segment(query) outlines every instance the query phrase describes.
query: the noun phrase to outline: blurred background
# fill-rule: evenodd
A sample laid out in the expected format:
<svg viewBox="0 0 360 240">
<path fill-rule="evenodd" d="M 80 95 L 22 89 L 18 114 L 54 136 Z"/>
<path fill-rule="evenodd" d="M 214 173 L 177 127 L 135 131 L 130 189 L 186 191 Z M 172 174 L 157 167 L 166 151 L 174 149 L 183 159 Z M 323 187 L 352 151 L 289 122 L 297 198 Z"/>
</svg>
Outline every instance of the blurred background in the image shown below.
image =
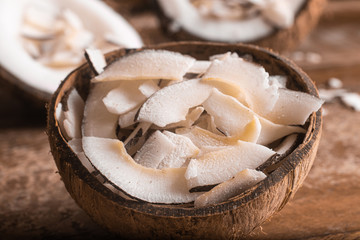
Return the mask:
<svg viewBox="0 0 360 240">
<path fill-rule="evenodd" d="M 0 239 L 63 239 L 113 239 L 112 235 L 94 223 L 76 204 L 64 188 L 51 155 L 46 133 L 46 107 L 33 104 L 29 97 L 19 93 L 4 81 L 0 81 Z M 352 106 L 346 105 L 343 100 L 335 98 L 325 104 L 323 108 L 324 117 L 323 134 L 315 163 L 303 186 L 282 211 L 274 216 L 260 228 L 256 229 L 248 239 L 360 239 L 360 110 L 359 102 Z M 353 93 L 360 93 L 360 0 L 329 0 L 316 29 L 294 50 L 283 54 L 297 63 L 311 78 L 320 90 L 329 89 L 334 79 L 340 84 L 335 87 Z M 122 15 L 138 31 L 146 45 L 172 41 L 161 29 L 157 15 L 150 6 L 151 1 L 139 0 L 108 1 L 106 3 Z"/>
</svg>

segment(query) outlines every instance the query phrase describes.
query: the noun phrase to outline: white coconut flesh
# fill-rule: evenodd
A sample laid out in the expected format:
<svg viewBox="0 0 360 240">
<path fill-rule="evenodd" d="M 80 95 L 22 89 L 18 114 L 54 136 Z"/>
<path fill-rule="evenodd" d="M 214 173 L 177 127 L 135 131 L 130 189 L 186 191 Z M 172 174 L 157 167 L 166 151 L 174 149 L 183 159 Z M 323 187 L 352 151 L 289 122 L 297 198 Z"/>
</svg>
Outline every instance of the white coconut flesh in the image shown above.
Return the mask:
<svg viewBox="0 0 360 240">
<path fill-rule="evenodd" d="M 292 125 L 303 125 L 307 119 L 307 118 L 312 112 L 317 111 L 324 102 L 324 101 L 318 98 L 303 92 L 295 91 L 287 89 L 278 89 L 279 97 L 271 112 L 265 115 L 266 118 L 274 122 L 274 123 Z M 287 113 L 291 112 L 292 110 L 292 114 L 288 115 Z M 297 111 L 293 111 L 294 108 Z"/>
<path fill-rule="evenodd" d="M 133 109 L 143 103 L 147 99 L 145 95 L 143 95 L 139 89 L 139 87 L 144 81 L 119 81 L 118 87 L 110 91 L 102 100 L 109 112 L 120 115 L 129 111 Z"/>
<path fill-rule="evenodd" d="M 204 108 L 200 106 L 190 109 L 184 120 L 166 125 L 164 128 L 169 129 L 185 127 L 186 128 L 190 128 L 194 123 L 194 122 L 198 120 L 204 111 Z"/>
<path fill-rule="evenodd" d="M 231 85 L 235 88 L 239 89 L 239 91 L 244 93 L 246 102 L 257 114 L 264 115 L 271 111 L 275 104 L 278 98 L 278 86 L 269 84 L 269 75 L 262 66 L 246 61 L 242 58 L 228 57 L 221 61 L 215 59 L 202 78 L 203 81 L 217 81 L 224 82 Z"/>
<path fill-rule="evenodd" d="M 155 131 L 148 139 L 139 151 L 138 151 L 134 157 L 134 160 L 138 163 L 146 167 L 154 168 L 158 168 L 159 165 L 165 156 L 169 155 L 176 147 L 170 139 L 160 131 Z"/>
<path fill-rule="evenodd" d="M 143 46 L 141 39 L 135 30 L 118 14 L 103 2 L 95 0 L 55 0 L 51 1 L 37 0 L 2 0 L 0 4 L 0 24 L 1 28 L 0 35 L 0 65 L 17 78 L 33 88 L 51 94 L 55 91 L 59 84 L 66 76 L 73 69 L 83 61 L 83 53 L 85 48 L 92 47 L 100 48 L 103 52 L 120 47 L 134 48 Z M 122 46 L 110 44 L 103 36 L 109 34 L 121 39 Z"/>
<path fill-rule="evenodd" d="M 187 184 L 184 177 L 186 168 L 171 168 L 161 169 L 148 168 L 136 163 L 130 155 L 128 155 L 122 142 L 116 139 L 89 137 L 83 137 L 83 146 L 85 154 L 89 158 L 94 166 L 108 179 L 117 186 L 130 195 L 142 200 L 150 202 L 173 203 L 193 202 L 198 193 L 190 193 L 187 188 Z"/>
<path fill-rule="evenodd" d="M 194 64 L 195 60 L 194 58 L 177 53 L 161 50 L 145 50 L 140 53 L 136 52 L 120 59 L 107 67 L 107 70 L 92 80 L 95 81 L 101 81 L 124 80 L 135 80 L 144 79 L 148 80 L 153 79 L 163 79 L 180 81 L 189 68 Z"/>
<path fill-rule="evenodd" d="M 215 124 L 220 130 L 228 136 L 237 136 L 238 139 L 245 140 L 251 139 L 255 142 L 265 145 L 270 143 L 293 132 L 304 132 L 304 129 L 300 127 L 275 124 L 268 120 L 260 116 L 253 111 L 242 104 L 233 97 L 223 94 L 215 88 L 209 98 L 203 103 L 205 109 L 214 119 Z M 253 120 L 255 116 L 255 120 Z"/>
<path fill-rule="evenodd" d="M 220 203 L 238 195 L 248 189 L 252 187 L 258 183 L 262 180 L 266 178 L 266 176 L 263 172 L 251 169 L 246 169 L 239 172 L 231 179 L 220 184 L 209 191 L 201 195 L 195 199 L 194 204 L 195 207 L 200 207 L 212 204 Z"/>
<path fill-rule="evenodd" d="M 89 64 L 90 62 L 93 69 L 97 75 L 103 72 L 107 64 L 106 65 L 106 60 L 101 50 L 97 49 L 96 49 L 89 48 L 85 49 L 85 56 L 88 60 Z"/>
<path fill-rule="evenodd" d="M 196 207 L 221 202 L 241 192 L 233 190 L 238 186 L 243 191 L 262 180 L 252 171 L 277 153 L 268 146 L 274 147 L 278 152 L 289 151 L 288 142 L 292 142 L 292 137 L 285 137 L 295 133 L 305 133 L 304 127 L 275 123 L 266 118 L 274 109 L 281 112 L 283 121 L 293 122 L 294 114 L 299 115 L 295 119 L 307 119 L 312 112 L 318 110 L 322 104 L 321 100 L 308 94 L 286 89 L 285 77 L 270 77 L 261 66 L 240 58 L 237 54 L 226 53 L 213 56 L 199 65 L 198 61 L 190 57 L 163 50 L 144 50 L 121 58 L 105 69 L 99 76 L 104 76 L 101 80 L 95 78 L 91 81 L 89 93 L 82 112 L 80 105 L 74 104 L 80 99 L 75 91 L 69 94 L 67 105 L 68 112 L 61 111 L 61 103 L 57 106 L 56 113 L 61 131 L 65 132 L 70 146 L 90 173 L 96 170 L 108 181 L 103 185 L 122 195 L 121 191 L 135 198 L 154 203 L 184 203 L 194 201 L 201 193 L 189 193 L 205 186 L 219 185 L 211 192 L 207 192 L 197 201 Z M 144 66 L 144 71 L 127 70 L 126 78 L 115 69 L 124 69 L 121 63 L 128 67 L 134 59 L 156 59 L 157 53 L 162 63 L 169 57 L 169 62 L 176 60 L 182 62 L 169 70 L 174 80 L 164 83 L 160 80 L 170 78 L 167 70 L 156 70 L 155 74 L 148 73 L 150 64 L 136 63 L 138 67 Z M 261 101 L 257 99 L 252 83 L 246 83 L 245 79 L 259 83 L 261 93 L 267 92 L 268 87 L 274 93 L 269 95 L 272 103 L 266 107 L 266 116 L 258 114 L 257 102 L 266 102 L 263 94 L 259 94 Z M 238 82 L 242 83 L 241 92 L 250 99 L 247 106 L 229 93 L 229 86 L 239 87 Z M 300 103 L 298 99 L 301 94 L 301 102 L 308 107 L 300 112 L 305 115 L 300 117 L 297 108 Z M 224 63 L 232 64 L 233 59 L 241 63 L 240 71 L 233 66 L 229 68 Z M 202 77 L 193 79 L 186 78 L 190 72 L 200 74 L 205 73 Z M 296 108 L 287 107 L 282 96 L 295 103 Z M 218 66 L 224 66 L 223 71 L 232 70 L 236 73 L 222 73 Z M 83 119 L 79 138 L 79 119 Z M 217 77 L 215 81 L 210 80 L 210 75 Z M 240 80 L 235 79 L 235 75 L 239 75 Z M 82 147 L 78 145 L 82 137 Z M 72 124 L 65 128 L 68 121 Z M 76 109 L 82 113 L 77 115 Z"/>
<path fill-rule="evenodd" d="M 237 173 L 247 168 L 255 169 L 276 153 L 265 146 L 253 143 L 241 141 L 239 140 L 235 145 L 229 146 L 227 148 L 216 151 L 210 152 L 197 159 L 192 159 L 189 164 L 186 171 L 185 177 L 187 180 L 188 188 L 191 189 L 200 186 L 205 186 L 217 184 L 229 180 Z"/>
<path fill-rule="evenodd" d="M 265 37 L 270 34 L 277 28 L 287 28 L 293 25 L 294 20 L 297 13 L 306 0 L 281 0 L 239 1 L 235 4 L 234 1 L 208 0 L 199 1 L 193 0 L 157 0 L 165 15 L 172 21 L 170 30 L 175 32 L 181 29 L 181 28 L 193 35 L 201 38 L 214 41 L 237 42 L 242 42 L 253 41 Z"/>
<path fill-rule="evenodd" d="M 194 107 L 203 103 L 209 96 L 213 88 L 212 86 L 202 82 L 198 78 L 193 80 L 183 81 L 163 88 L 152 95 L 141 107 L 138 114 L 137 120 L 140 121 L 150 122 L 160 127 L 164 127 L 169 124 L 181 121 L 186 119 L 186 116 L 190 108 Z"/>
</svg>

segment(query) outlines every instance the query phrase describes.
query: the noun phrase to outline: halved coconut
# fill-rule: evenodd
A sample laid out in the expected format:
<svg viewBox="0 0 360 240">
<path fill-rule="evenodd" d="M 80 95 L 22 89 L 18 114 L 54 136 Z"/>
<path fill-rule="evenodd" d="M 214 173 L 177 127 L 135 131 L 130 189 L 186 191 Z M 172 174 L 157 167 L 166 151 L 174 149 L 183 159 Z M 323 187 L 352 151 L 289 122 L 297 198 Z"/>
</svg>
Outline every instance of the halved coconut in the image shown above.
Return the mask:
<svg viewBox="0 0 360 240">
<path fill-rule="evenodd" d="M 174 173 L 174 168 L 154 169 L 146 168 L 134 162 L 125 152 L 123 144 L 118 139 L 106 139 L 90 136 L 100 134 L 100 130 L 95 131 L 89 124 L 83 131 L 88 137 L 83 137 L 85 155 L 91 159 L 94 166 L 101 169 L 102 174 L 110 179 L 116 179 L 116 185 L 126 188 L 128 195 L 120 194 L 110 189 L 86 169 L 79 158 L 71 148 L 61 132 L 56 113 L 59 106 L 67 91 L 75 87 L 81 96 L 85 99 L 94 99 L 93 91 L 89 94 L 90 86 L 99 86 L 98 94 L 100 98 L 104 97 L 111 82 L 91 83 L 92 72 L 88 65 L 84 65 L 72 73 L 61 85 L 54 96 L 49 106 L 48 123 L 48 134 L 52 152 L 60 174 L 67 189 L 71 195 L 78 203 L 95 221 L 124 238 L 183 238 L 204 239 L 211 238 L 222 239 L 240 238 L 245 236 L 276 212 L 280 210 L 298 189 L 309 171 L 313 162 L 319 142 L 321 133 L 321 110 L 311 114 L 304 126 L 306 133 L 300 136 L 296 148 L 277 164 L 275 168 L 270 171 L 263 169 L 269 175 L 256 185 L 242 194 L 237 195 L 227 201 L 208 206 L 194 208 L 192 203 L 182 203 L 188 201 L 193 201 L 198 193 L 190 194 L 186 185 L 186 195 L 183 191 L 186 184 L 184 180 L 186 168 L 177 168 Z M 174 51 L 191 56 L 197 59 L 207 59 L 213 55 L 228 52 L 235 52 L 240 56 L 248 54 L 253 56 L 255 63 L 263 65 L 266 70 L 276 75 L 286 75 L 289 80 L 287 86 L 293 90 L 303 91 L 317 97 L 317 91 L 313 83 L 300 69 L 290 62 L 269 51 L 239 44 L 232 45 L 209 43 L 170 43 L 151 47 L 155 49 L 161 49 Z M 116 59 L 137 50 L 119 50 L 107 58 Z M 150 202 L 160 200 L 164 202 L 176 200 L 180 204 L 159 204 Z M 228 147 L 204 154 L 203 158 L 208 154 L 215 156 L 214 152 L 224 152 Z M 100 147 L 108 150 L 103 153 L 95 150 Z M 84 121 L 89 113 L 85 105 Z M 235 151 L 239 147 L 235 145 L 229 148 Z M 116 132 L 115 126 L 111 124 L 112 131 Z M 134 172 L 142 174 L 133 177 Z M 214 159 L 215 162 L 221 162 L 220 159 Z M 268 149 L 264 152 L 274 153 Z M 118 171 L 126 171 L 120 175 Z M 116 125 L 117 118 L 112 122 Z M 104 105 L 98 108 L 104 109 Z"/>
<path fill-rule="evenodd" d="M 80 64 L 83 59 L 83 52 L 86 47 L 94 46 L 107 51 L 110 49 L 100 46 L 96 46 L 96 41 L 101 39 L 104 34 L 110 33 L 122 39 L 122 47 L 138 47 L 142 46 L 142 42 L 139 36 L 133 28 L 123 18 L 104 3 L 96 0 L 57 0 L 53 1 L 25 0 L 14 1 L 10 0 L 5 0 L 0 2 L 0 35 L 1 39 L 0 44 L 0 76 L 24 92 L 44 102 L 49 100 L 51 95 L 56 89 L 60 83 L 70 71 Z M 49 32 L 53 35 L 52 40 L 44 40 L 32 32 L 28 31 L 23 36 L 21 31 L 24 23 L 42 31 Z M 75 60 L 70 67 L 52 67 L 42 63 L 52 59 L 55 61 L 70 61 Z M 70 35 L 66 35 L 60 45 L 54 43 L 53 39 L 70 31 L 75 34 Z M 43 59 L 33 55 L 34 51 L 44 55 Z M 42 47 L 36 50 L 37 43 L 41 42 Z M 27 51 L 26 46 L 31 46 L 32 51 Z M 72 48 L 74 52 L 66 52 L 68 48 Z M 119 45 L 111 45 L 113 46 L 120 47 Z M 67 29 L 62 29 L 65 25 Z M 36 44 L 30 44 L 35 41 Z M 53 54 L 53 58 L 49 56 Z"/>
<path fill-rule="evenodd" d="M 281 0 L 267 1 L 209 1 L 205 0 L 201 1 L 185 0 L 156 0 L 157 8 L 164 32 L 178 40 L 189 40 L 218 41 L 231 43 L 238 42 L 243 42 L 252 43 L 280 51 L 284 51 L 294 49 L 309 33 L 316 25 L 327 0 L 301 0 L 285 1 Z"/>
</svg>

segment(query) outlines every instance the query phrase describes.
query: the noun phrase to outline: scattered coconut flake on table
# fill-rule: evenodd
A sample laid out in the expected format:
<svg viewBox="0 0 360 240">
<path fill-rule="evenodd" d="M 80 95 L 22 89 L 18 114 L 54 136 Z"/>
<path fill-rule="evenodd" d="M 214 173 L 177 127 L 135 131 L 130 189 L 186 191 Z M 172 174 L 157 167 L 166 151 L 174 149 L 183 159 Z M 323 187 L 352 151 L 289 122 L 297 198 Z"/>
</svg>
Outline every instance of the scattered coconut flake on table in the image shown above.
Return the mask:
<svg viewBox="0 0 360 240">
<path fill-rule="evenodd" d="M 296 51 L 292 53 L 291 52 L 290 58 L 297 62 L 304 62 L 304 61 L 309 63 L 318 64 L 322 62 L 322 57 L 319 53 L 313 52 L 306 52 Z"/>
<path fill-rule="evenodd" d="M 109 66 L 91 83 L 89 92 L 82 115 L 69 115 L 63 113 L 59 104 L 56 114 L 61 123 L 73 119 L 69 128 L 60 125 L 61 129 L 72 138 L 69 143 L 84 164 L 94 166 L 99 172 L 98 176 L 109 181 L 105 186 L 116 186 L 121 197 L 125 193 L 132 197 L 155 203 L 184 203 L 193 201 L 202 194 L 195 203 L 195 207 L 221 202 L 244 191 L 266 177 L 255 169 L 277 154 L 269 146 L 281 153 L 291 151 L 298 137 L 305 133 L 305 129 L 301 126 L 305 123 L 311 113 L 318 110 L 322 106 L 323 100 L 306 93 L 286 89 L 287 76 L 270 76 L 263 67 L 239 57 L 236 53 L 218 54 L 200 62 L 189 56 L 162 50 L 143 50 L 120 58 Z M 271 106 L 266 111 L 258 110 L 262 115 L 254 111 L 258 106 L 257 102 L 265 102 L 269 100 L 265 96 L 270 98 Z M 68 97 L 69 114 L 74 112 L 75 91 Z M 178 63 L 171 65 L 172 69 L 162 69 L 151 72 L 154 66 L 161 66 L 166 62 Z M 256 86 L 261 86 L 262 100 L 256 99 Z M 193 191 L 201 191 L 218 184 L 211 192 L 190 193 Z M 74 130 L 82 119 L 82 134 Z M 189 79 L 190 72 L 204 75 Z M 133 63 L 137 66 L 120 73 Z M 242 76 L 242 80 L 237 80 L 234 76 Z M 247 82 L 255 79 L 257 84 Z M 157 62 L 149 64 L 150 59 Z M 233 72 L 224 74 L 224 70 Z M 294 115 L 294 108 L 298 111 Z M 240 90 L 244 95 L 239 94 Z"/>
<path fill-rule="evenodd" d="M 332 102 L 334 99 L 339 98 L 343 104 L 355 110 L 356 111 L 360 111 L 360 97 L 359 93 L 349 92 L 345 89 L 341 88 L 343 84 L 341 80 L 337 78 L 330 78 L 328 81 L 328 85 L 331 89 L 319 89 L 319 92 L 320 98 L 327 102 Z"/>
<path fill-rule="evenodd" d="M 343 103 L 352 108 L 356 111 L 360 111 L 360 95 L 357 93 L 345 93 L 340 97 Z"/>
<path fill-rule="evenodd" d="M 343 87 L 343 83 L 340 79 L 333 77 L 328 80 L 328 84 L 330 88 L 341 88 Z"/>
</svg>

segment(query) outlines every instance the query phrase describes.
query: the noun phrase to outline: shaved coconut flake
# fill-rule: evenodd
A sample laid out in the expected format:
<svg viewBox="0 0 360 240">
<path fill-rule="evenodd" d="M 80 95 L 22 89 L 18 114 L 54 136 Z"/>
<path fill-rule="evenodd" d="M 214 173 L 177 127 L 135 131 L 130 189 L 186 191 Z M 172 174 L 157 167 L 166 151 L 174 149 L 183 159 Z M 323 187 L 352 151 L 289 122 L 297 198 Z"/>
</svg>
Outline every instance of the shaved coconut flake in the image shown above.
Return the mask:
<svg viewBox="0 0 360 240">
<path fill-rule="evenodd" d="M 54 7 L 51 3 L 44 1 L 33 1 L 31 5 L 26 8 L 23 14 L 23 19 L 32 26 L 42 30 L 45 31 L 51 31 L 56 21 L 57 15 L 59 14 L 59 10 Z"/>
<path fill-rule="evenodd" d="M 82 134 L 81 133 L 81 127 L 84 109 L 84 102 L 83 100 L 78 93 L 76 89 L 72 89 L 68 97 L 67 102 L 68 111 L 64 112 L 65 118 L 63 124 L 64 124 L 64 128 L 69 139 L 66 140 L 69 140 L 75 138 L 81 138 Z"/>
<path fill-rule="evenodd" d="M 261 132 L 262 127 L 261 123 L 258 117 L 257 116 L 253 116 L 253 120 L 247 124 L 245 128 L 240 137 L 237 138 L 240 140 L 250 142 L 257 143 L 261 134 L 262 130 Z"/>
<path fill-rule="evenodd" d="M 184 177 L 187 179 L 189 189 L 200 186 L 212 185 L 220 183 L 230 179 L 237 173 L 247 168 L 254 169 L 259 166 L 276 153 L 268 148 L 258 144 L 240 141 L 234 146 L 229 146 L 228 148 L 208 153 L 197 159 L 192 159 L 189 164 Z"/>
<path fill-rule="evenodd" d="M 142 122 L 144 123 L 139 123 L 138 125 L 129 136 L 125 139 L 124 143 L 127 153 L 131 155 L 135 154 L 140 148 L 144 143 L 146 139 L 147 133 L 151 125 L 151 123 L 150 123 Z"/>
<path fill-rule="evenodd" d="M 53 55 L 40 58 L 39 57 L 39 62 L 49 67 L 58 68 L 64 68 L 73 66 L 79 63 L 79 62 L 81 58 L 82 57 L 76 56 L 71 52 L 62 51 L 58 51 L 53 54 Z"/>
<path fill-rule="evenodd" d="M 134 158 L 135 161 L 143 166 L 153 168 L 158 168 L 158 166 L 162 161 L 164 157 L 168 155 L 175 150 L 176 146 L 166 135 L 157 130 L 147 139 L 145 143 L 136 154 Z"/>
<path fill-rule="evenodd" d="M 107 93 L 112 89 L 116 88 L 118 84 L 117 82 L 106 82 L 102 83 L 93 84 L 86 101 L 84 111 L 84 115 L 82 127 L 82 136 L 90 136 L 107 138 L 116 139 L 116 123 L 118 119 L 118 116 L 109 112 L 103 102 L 98 100 L 104 98 Z"/>
<path fill-rule="evenodd" d="M 135 118 L 137 113 L 139 109 L 140 108 L 134 108 L 134 109 L 129 111 L 125 113 L 120 115 L 118 121 L 118 125 L 119 123 L 120 128 L 125 128 L 134 124 L 135 122 Z"/>
<path fill-rule="evenodd" d="M 164 79 L 180 81 L 196 60 L 192 57 L 183 55 L 179 53 L 162 50 L 142 50 L 144 51 L 134 53 L 121 58 L 110 65 L 106 69 L 103 73 L 93 79 L 93 81 L 102 81 L 125 80 L 138 80 L 145 79 L 149 80 L 154 79 Z"/>
<path fill-rule="evenodd" d="M 188 71 L 189 73 L 193 73 L 200 74 L 206 72 L 206 71 L 209 67 L 211 64 L 211 62 L 209 61 L 204 61 L 196 60 L 192 66 Z"/>
<path fill-rule="evenodd" d="M 82 139 L 80 138 L 74 138 L 76 139 L 71 139 L 68 143 L 68 144 L 73 151 L 78 157 L 82 164 L 90 173 L 94 171 L 95 171 L 95 169 L 91 164 L 87 157 L 85 155 L 83 151 L 82 144 Z"/>
<path fill-rule="evenodd" d="M 343 87 L 343 83 L 340 79 L 333 77 L 329 79 L 328 82 L 329 87 L 332 88 L 338 89 Z"/>
<path fill-rule="evenodd" d="M 161 88 L 154 82 L 155 81 L 149 80 L 147 81 L 146 81 L 139 86 L 139 91 L 147 98 L 148 98 L 153 94 Z"/>
<path fill-rule="evenodd" d="M 270 85 L 274 85 L 279 88 L 286 88 L 287 78 L 286 76 L 280 75 L 275 75 L 273 76 L 269 76 L 269 83 Z"/>
<path fill-rule="evenodd" d="M 31 41 L 25 41 L 24 43 L 24 47 L 29 54 L 34 58 L 39 58 L 41 54 L 40 51 L 39 47 L 38 46 L 35 42 Z"/>
<path fill-rule="evenodd" d="M 252 187 L 267 177 L 263 172 L 255 170 L 250 169 L 246 169 L 236 174 L 233 178 L 218 185 L 211 189 L 210 191 L 203 194 L 196 198 L 194 204 L 195 207 L 201 207 L 209 205 L 223 202 L 233 197 L 238 195 L 248 189 Z"/>
<path fill-rule="evenodd" d="M 341 96 L 341 98 L 342 102 L 348 106 L 352 108 L 356 111 L 360 111 L 360 95 L 357 93 L 346 93 Z"/>
<path fill-rule="evenodd" d="M 139 89 L 139 87 L 144 81 L 122 81 L 118 83 L 118 87 L 110 91 L 102 100 L 106 107 L 109 112 L 116 114 L 122 114 L 127 112 L 142 104 L 146 99 Z"/>
<path fill-rule="evenodd" d="M 218 90 L 215 87 L 207 100 L 203 104 L 204 109 L 214 118 L 215 125 L 223 132 L 228 136 L 240 136 L 244 130 L 246 125 L 253 119 L 254 113 L 249 109 L 244 106 L 238 101 L 234 98 L 230 96 L 223 94 Z"/>
<path fill-rule="evenodd" d="M 82 21 L 77 14 L 75 14 L 72 10 L 68 9 L 65 9 L 63 12 L 63 17 L 65 21 L 69 24 L 69 26 L 75 30 L 82 30 L 84 27 Z"/>
<path fill-rule="evenodd" d="M 83 152 L 82 143 L 82 139 L 80 138 L 75 138 L 70 140 L 69 139 L 68 144 L 71 148 L 75 154 L 79 154 L 77 153 Z"/>
<path fill-rule="evenodd" d="M 303 125 L 308 118 L 311 113 L 319 110 L 324 101 L 316 97 L 306 93 L 297 91 L 293 91 L 288 89 L 278 89 L 279 97 L 272 111 L 265 115 L 266 118 L 274 122 L 274 123 L 292 125 Z"/>
<path fill-rule="evenodd" d="M 231 53 L 233 52 L 225 52 L 227 53 L 213 55 L 208 58 L 212 61 L 217 60 L 223 60 L 229 57 L 238 58 L 239 58 L 239 55 L 235 52 Z"/>
<path fill-rule="evenodd" d="M 53 39 L 56 37 L 55 33 L 51 32 L 45 32 L 31 26 L 23 26 L 21 30 L 21 35 L 26 38 L 34 40 L 44 41 Z"/>
<path fill-rule="evenodd" d="M 164 131 L 163 134 L 169 138 L 170 140 L 176 147 L 169 153 L 163 158 L 158 167 L 159 169 L 166 168 L 178 168 L 183 166 L 185 162 L 188 158 L 195 157 L 199 152 L 199 148 L 198 148 L 194 145 L 190 139 L 184 136 L 178 135 L 168 131 Z"/>
<path fill-rule="evenodd" d="M 210 96 L 203 104 L 204 108 L 210 115 L 214 117 L 214 121 L 217 127 L 228 136 L 236 137 L 237 139 L 254 142 L 265 145 L 282 137 L 294 132 L 305 132 L 303 128 L 291 126 L 275 124 L 268 120 L 258 115 L 248 108 L 232 97 L 223 94 L 216 89 L 215 88 Z"/>
<path fill-rule="evenodd" d="M 85 57 L 87 60 L 90 66 L 97 75 L 104 71 L 105 65 L 106 67 L 106 62 L 105 58 L 103 54 L 100 49 L 94 49 L 89 48 L 85 49 Z"/>
<path fill-rule="evenodd" d="M 193 127 L 189 129 L 185 128 L 180 128 L 176 129 L 176 134 L 179 134 L 184 136 L 190 139 L 198 148 L 202 149 L 205 147 L 210 147 L 208 146 L 214 147 L 234 145 L 237 144 L 237 139 L 232 137 L 228 137 L 219 135 L 204 129 L 197 126 Z"/>
<path fill-rule="evenodd" d="M 334 100 L 336 98 L 341 96 L 347 92 L 345 89 L 319 89 L 319 94 L 320 98 L 326 102 L 330 102 Z"/>
<path fill-rule="evenodd" d="M 193 201 L 199 194 L 189 192 L 187 186 L 184 176 L 186 168 L 168 168 L 159 170 L 151 168 L 144 167 L 138 164 L 127 154 L 123 144 L 119 140 L 91 137 L 83 137 L 83 144 L 84 152 L 91 162 L 108 180 L 133 197 L 146 201 L 156 203 L 184 203 Z"/>
<path fill-rule="evenodd" d="M 258 137 L 257 143 L 262 145 L 266 145 L 275 141 L 276 140 L 293 133 L 305 133 L 306 131 L 304 128 L 296 126 L 290 126 L 286 125 L 276 124 L 264 118 L 260 117 L 259 116 L 260 123 L 262 127 L 261 128 L 261 132 L 259 138 Z"/>
<path fill-rule="evenodd" d="M 67 135 L 66 131 L 64 127 L 65 113 L 64 115 L 63 107 L 61 102 L 59 102 L 56 108 L 55 112 L 56 118 L 58 122 L 59 127 L 61 131 L 62 135 L 65 139 L 70 139 Z"/>
<path fill-rule="evenodd" d="M 162 88 L 147 99 L 140 109 L 137 120 L 139 121 L 150 122 L 160 127 L 163 127 L 169 124 L 185 120 L 189 109 L 203 103 L 208 97 L 213 87 L 205 83 L 200 82 L 200 80 L 190 80 L 181 82 Z"/>
<path fill-rule="evenodd" d="M 197 121 L 203 112 L 204 110 L 204 108 L 199 106 L 189 110 L 189 113 L 186 115 L 186 119 L 178 122 L 166 125 L 165 128 L 166 129 L 176 128 L 181 127 L 189 128 L 193 125 L 195 121 Z"/>
<path fill-rule="evenodd" d="M 292 134 L 288 136 L 273 150 L 275 151 L 279 154 L 284 154 L 290 150 L 295 145 L 298 135 L 299 134 Z"/>
<path fill-rule="evenodd" d="M 66 38 L 65 41 L 66 46 L 70 48 L 73 52 L 81 52 L 86 48 L 90 46 L 93 41 L 94 41 L 95 37 L 90 31 L 82 30 L 84 31 L 79 31 Z"/>
<path fill-rule="evenodd" d="M 261 115 L 264 115 L 270 112 L 273 108 L 278 98 L 278 87 L 274 85 L 269 86 L 269 75 L 263 67 L 246 61 L 240 58 L 227 58 L 221 61 L 213 61 L 207 72 L 203 76 L 202 80 L 206 82 L 211 81 L 215 81 L 224 82 L 231 85 L 235 88 L 237 88 L 245 94 L 246 101 L 252 110 Z"/>
</svg>

